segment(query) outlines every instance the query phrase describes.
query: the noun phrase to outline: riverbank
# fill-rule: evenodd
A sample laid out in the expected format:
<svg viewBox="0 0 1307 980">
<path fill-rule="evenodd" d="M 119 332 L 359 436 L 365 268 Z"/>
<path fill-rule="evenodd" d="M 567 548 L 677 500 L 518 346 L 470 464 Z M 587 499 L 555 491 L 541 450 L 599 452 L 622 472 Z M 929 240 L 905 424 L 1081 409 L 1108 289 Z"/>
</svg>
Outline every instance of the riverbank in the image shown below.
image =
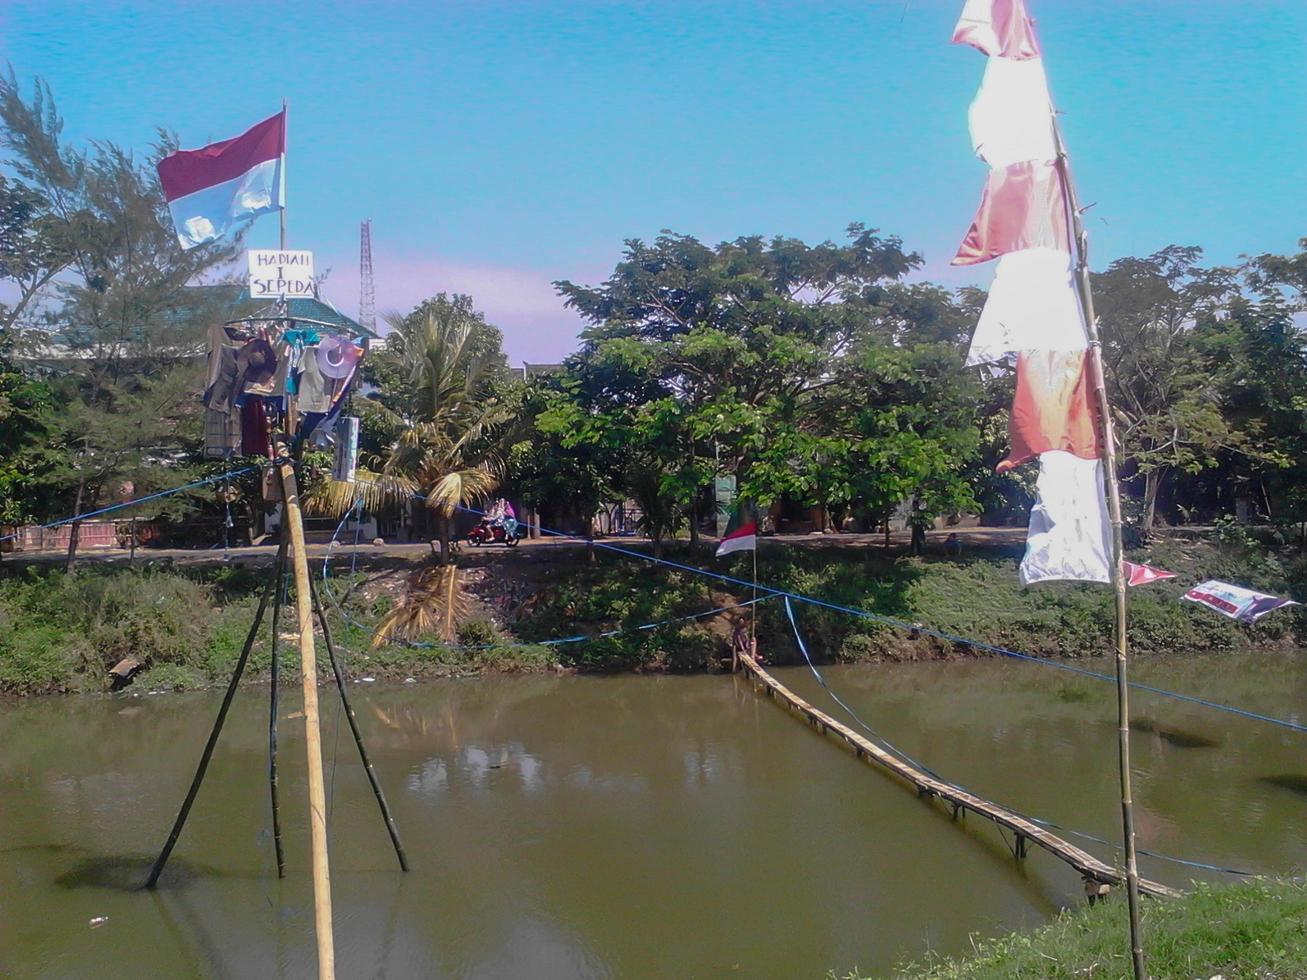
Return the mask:
<svg viewBox="0 0 1307 980">
<path fill-rule="evenodd" d="M 1150 975 L 1157 980 L 1205 980 L 1209 978 L 1279 980 L 1307 977 L 1307 886 L 1293 882 L 1257 880 L 1226 887 L 1201 886 L 1181 900 L 1144 902 L 1143 928 Z M 932 960 L 894 973 L 896 980 L 1122 980 L 1131 975 L 1126 904 L 1120 897 L 1097 906 L 1065 911 L 1047 925 L 1029 933 L 976 942 L 974 954 L 965 958 Z M 855 972 L 846 980 L 861 980 Z"/>
<path fill-rule="evenodd" d="M 429 634 L 369 651 L 372 629 L 404 594 L 424 558 L 373 553 L 364 548 L 353 562 L 343 550 L 333 560 L 329 589 L 332 625 L 353 674 L 404 680 L 486 670 L 697 671 L 720 669 L 734 624 L 745 611 L 687 619 L 750 598 L 747 588 L 597 549 L 593 562 L 580 547 L 466 552 L 458 575 L 469 600 L 453 644 Z M 186 689 L 227 679 L 272 566 L 269 553 L 222 562 L 173 564 L 141 558 L 136 568 L 88 563 L 70 577 L 51 564 L 0 564 L 0 693 L 30 694 L 102 690 L 108 670 L 128 656 L 147 665 L 138 682 L 152 688 Z M 962 555 L 931 554 L 917 559 L 865 546 L 842 546 L 838 538 L 805 548 L 764 539 L 759 555 L 759 580 L 766 585 L 966 638 L 1040 656 L 1100 656 L 1110 645 L 1110 594 L 1100 587 L 1058 583 L 1022 590 L 1015 574 L 1019 542 L 969 544 Z M 1178 599 L 1183 590 L 1201 578 L 1213 577 L 1307 599 L 1307 560 L 1294 549 L 1261 543 L 1238 528 L 1204 538 L 1162 537 L 1130 557 L 1178 572 L 1178 579 L 1131 590 L 1131 644 L 1140 656 L 1296 646 L 1307 640 L 1307 617 L 1299 610 L 1280 611 L 1249 628 Z M 970 647 L 803 602 L 795 610 L 813 656 L 827 662 L 939 659 L 975 655 Z M 793 662 L 797 653 L 783 607 L 773 599 L 757 606 L 762 653 L 773 663 Z M 670 548 L 667 557 L 742 579 L 750 574 L 747 555 L 716 561 L 707 544 L 695 550 L 684 544 Z M 269 663 L 268 626 L 249 664 L 252 679 L 266 678 Z M 286 670 L 297 667 L 290 618 L 282 619 Z"/>
</svg>

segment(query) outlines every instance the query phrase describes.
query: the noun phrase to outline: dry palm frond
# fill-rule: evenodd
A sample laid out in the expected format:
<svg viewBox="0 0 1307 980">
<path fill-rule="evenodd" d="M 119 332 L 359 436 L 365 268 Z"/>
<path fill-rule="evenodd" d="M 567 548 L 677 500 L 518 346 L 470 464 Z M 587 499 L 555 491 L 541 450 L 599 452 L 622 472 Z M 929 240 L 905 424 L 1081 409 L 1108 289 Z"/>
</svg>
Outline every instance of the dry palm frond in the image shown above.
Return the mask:
<svg viewBox="0 0 1307 980">
<path fill-rule="evenodd" d="M 445 474 L 427 491 L 427 502 L 429 506 L 446 516 L 451 516 L 458 506 L 474 504 L 487 498 L 499 485 L 499 480 L 488 468 L 479 466 L 459 470 Z"/>
<path fill-rule="evenodd" d="M 305 500 L 305 509 L 309 514 L 337 518 L 343 517 L 361 497 L 364 509 L 374 513 L 387 504 L 400 504 L 411 498 L 415 490 L 414 482 L 405 477 L 359 469 L 353 482 L 343 482 L 327 477 L 315 486 Z"/>
<path fill-rule="evenodd" d="M 395 639 L 407 639 L 422 635 L 439 632 L 447 643 L 454 640 L 456 623 L 467 613 L 469 601 L 459 586 L 456 566 L 425 567 L 410 578 L 407 591 L 382 619 L 373 638 L 371 648 L 375 649 Z"/>
</svg>

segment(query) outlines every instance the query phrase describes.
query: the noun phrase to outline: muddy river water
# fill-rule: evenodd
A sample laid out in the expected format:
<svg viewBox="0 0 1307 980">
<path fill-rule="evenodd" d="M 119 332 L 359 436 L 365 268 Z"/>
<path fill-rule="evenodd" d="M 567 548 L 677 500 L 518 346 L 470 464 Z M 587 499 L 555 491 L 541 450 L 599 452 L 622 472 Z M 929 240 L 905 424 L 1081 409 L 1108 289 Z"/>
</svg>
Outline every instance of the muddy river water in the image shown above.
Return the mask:
<svg viewBox="0 0 1307 980">
<path fill-rule="evenodd" d="M 827 971 L 881 973 L 930 951 L 965 952 L 970 938 L 1035 925 L 1084 894 L 1078 875 L 1041 851 L 1017 863 L 994 827 L 973 815 L 959 822 L 853 758 L 729 676 L 484 677 L 398 686 L 352 684 L 360 720 L 414 867 L 400 874 L 352 744 L 327 688 L 323 696 L 338 974 L 342 978 L 824 977 Z M 219 700 L 218 694 L 79 697 L 0 703 L 0 975 L 8 977 L 307 977 L 315 975 L 302 733 L 294 697 L 283 698 L 281 781 L 289 876 L 276 879 L 266 779 L 266 687 L 241 690 L 194 812 L 157 892 L 138 889 L 182 799 Z M 1117 831 L 1113 687 L 1030 663 L 983 661 L 826 669 L 829 684 L 884 736 L 943 775 L 977 792 L 1070 828 L 1110 839 Z M 1243 717 L 1137 693 L 1135 760 L 1140 845 L 1147 850 L 1255 872 L 1296 873 L 1307 861 L 1307 736 Z M 1307 652 L 1145 661 L 1135 665 L 1138 679 L 1293 720 L 1307 719 Z M 1229 876 L 1145 857 L 1144 874 L 1174 885 Z M 815 704 L 840 715 L 806 671 L 782 669 L 777 676 Z M 1081 840 L 1088 850 L 1113 861 L 1111 847 Z"/>
</svg>

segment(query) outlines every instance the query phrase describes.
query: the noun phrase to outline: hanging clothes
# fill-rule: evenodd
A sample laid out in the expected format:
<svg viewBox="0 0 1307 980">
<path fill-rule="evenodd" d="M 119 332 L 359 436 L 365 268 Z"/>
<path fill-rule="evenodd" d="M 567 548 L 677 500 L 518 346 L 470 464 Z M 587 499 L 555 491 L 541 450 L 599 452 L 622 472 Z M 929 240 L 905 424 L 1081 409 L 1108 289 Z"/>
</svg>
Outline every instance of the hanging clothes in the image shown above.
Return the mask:
<svg viewBox="0 0 1307 980">
<path fill-rule="evenodd" d="M 211 458 L 228 458 L 240 452 L 242 445 L 242 419 L 239 413 L 206 409 L 204 419 L 204 456 Z"/>
<path fill-rule="evenodd" d="M 241 406 L 240 416 L 241 450 L 244 455 L 256 455 L 270 457 L 268 427 L 263 398 L 259 397 L 247 397 Z"/>
<path fill-rule="evenodd" d="M 329 380 L 322 374 L 315 349 L 309 348 L 301 359 L 300 365 L 302 369 L 298 381 L 298 409 L 304 413 L 326 413 L 331 407 L 331 389 Z"/>
</svg>

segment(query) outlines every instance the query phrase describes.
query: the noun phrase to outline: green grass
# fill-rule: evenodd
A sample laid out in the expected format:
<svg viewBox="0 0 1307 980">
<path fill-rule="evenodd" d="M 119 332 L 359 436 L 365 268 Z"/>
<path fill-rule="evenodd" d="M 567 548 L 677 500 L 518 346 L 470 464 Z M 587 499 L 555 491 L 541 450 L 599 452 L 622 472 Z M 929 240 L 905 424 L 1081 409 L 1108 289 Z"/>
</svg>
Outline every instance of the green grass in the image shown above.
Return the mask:
<svg viewBox="0 0 1307 980">
<path fill-rule="evenodd" d="M 371 628 L 386 611 L 390 598 L 354 590 L 344 600 L 351 627 L 333 612 L 330 618 L 352 671 L 405 678 L 486 669 L 525 671 L 561 666 L 590 671 L 702 671 L 719 667 L 735 613 L 641 630 L 642 624 L 684 617 L 748 597 L 748 586 L 725 585 L 703 576 L 606 554 L 591 564 L 578 552 L 553 556 L 538 578 L 531 612 L 505 632 L 484 617 L 462 622 L 456 648 L 423 636 L 428 645 L 368 649 Z M 109 668 L 126 655 L 144 660 L 158 686 L 193 687 L 226 680 L 241 649 L 267 570 L 217 565 L 171 570 L 127 569 L 86 564 L 72 577 L 57 569 L 0 565 L 0 693 L 30 694 L 100 689 Z M 1015 574 L 1020 548 L 972 549 L 962 560 L 910 559 L 863 548 L 798 548 L 765 541 L 759 555 L 759 581 L 800 594 L 1031 654 L 1082 657 L 1103 655 L 1110 648 L 1111 595 L 1102 587 L 1062 582 L 1022 590 Z M 1135 654 L 1216 652 L 1248 647 L 1300 645 L 1307 640 L 1307 614 L 1300 609 L 1278 611 L 1250 629 L 1178 599 L 1185 586 L 1165 582 L 1131 591 L 1130 640 Z M 1293 552 L 1271 550 L 1234 531 L 1213 542 L 1165 540 L 1131 556 L 1182 573 L 1184 582 L 1211 575 L 1307 600 L 1307 560 Z M 823 662 L 924 659 L 968 654 L 963 646 L 833 610 L 796 602 L 795 613 L 813 655 Z M 781 603 L 772 600 L 757 607 L 764 653 L 775 664 L 799 658 Z M 668 557 L 741 578 L 749 574 L 748 556 L 720 561 L 680 544 Z M 263 678 L 270 668 L 268 643 L 261 641 L 251 655 L 250 676 Z M 543 647 L 544 640 L 617 630 L 620 636 Z M 283 644 L 283 670 L 294 671 L 299 660 L 292 644 Z M 345 597 L 350 579 L 333 577 L 332 594 Z"/>
<path fill-rule="evenodd" d="M 1307 888 L 1301 883 L 1258 880 L 1221 888 L 1201 886 L 1181 900 L 1145 901 L 1143 919 L 1144 946 L 1150 975 L 1157 980 L 1206 980 L 1219 975 L 1228 980 L 1298 980 L 1307 976 Z M 892 975 L 897 980 L 1125 980 L 1132 976 L 1125 902 L 1118 896 L 1095 907 L 1068 911 L 1035 932 L 977 942 L 973 955 L 963 958 L 931 958 L 923 963 L 905 966 Z"/>
</svg>

